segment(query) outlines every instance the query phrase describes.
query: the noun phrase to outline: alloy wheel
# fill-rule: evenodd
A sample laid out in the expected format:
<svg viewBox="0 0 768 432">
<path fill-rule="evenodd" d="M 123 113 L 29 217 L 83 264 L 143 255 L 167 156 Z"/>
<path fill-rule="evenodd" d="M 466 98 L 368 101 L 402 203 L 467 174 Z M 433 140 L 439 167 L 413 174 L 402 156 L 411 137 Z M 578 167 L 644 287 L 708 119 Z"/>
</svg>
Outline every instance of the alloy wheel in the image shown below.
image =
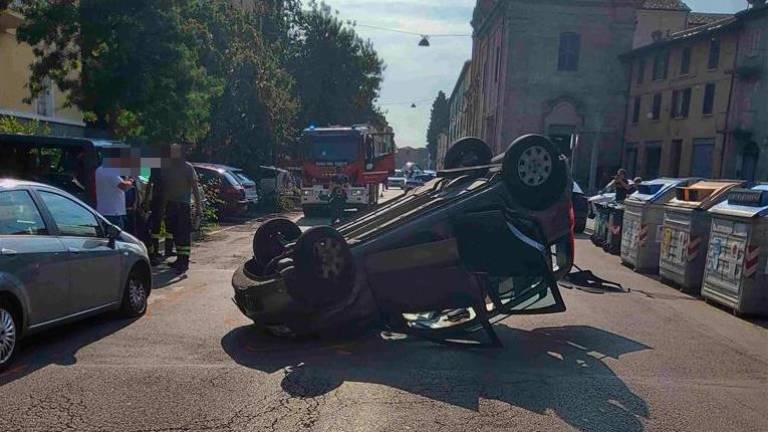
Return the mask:
<svg viewBox="0 0 768 432">
<path fill-rule="evenodd" d="M 10 358 L 14 351 L 17 339 L 16 325 L 12 315 L 5 308 L 0 308 L 0 365 L 6 363 Z"/>
<path fill-rule="evenodd" d="M 132 277 L 128 283 L 128 291 L 129 301 L 132 309 L 136 311 L 141 311 L 146 307 L 147 295 L 146 291 L 143 284 L 137 279 Z"/>
<path fill-rule="evenodd" d="M 540 186 L 548 180 L 552 172 L 553 166 L 553 161 L 551 156 L 547 150 L 540 146 L 533 146 L 524 151 L 518 162 L 518 174 L 522 182 L 526 185 L 532 187 Z"/>
</svg>

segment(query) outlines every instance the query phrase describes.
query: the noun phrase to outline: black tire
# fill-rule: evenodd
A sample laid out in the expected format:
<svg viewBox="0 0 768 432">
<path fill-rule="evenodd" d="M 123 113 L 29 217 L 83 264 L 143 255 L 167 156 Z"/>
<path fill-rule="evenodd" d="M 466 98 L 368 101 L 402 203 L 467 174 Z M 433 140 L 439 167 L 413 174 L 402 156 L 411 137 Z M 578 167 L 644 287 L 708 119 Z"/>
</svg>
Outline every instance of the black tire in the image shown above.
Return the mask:
<svg viewBox="0 0 768 432">
<path fill-rule="evenodd" d="M 560 199 L 565 192 L 568 178 L 567 165 L 565 159 L 547 137 L 532 134 L 520 137 L 510 145 L 503 159 L 502 176 L 508 191 L 520 205 L 529 210 L 542 210 L 548 208 Z"/>
<path fill-rule="evenodd" d="M 259 263 L 264 266 L 268 264 L 275 258 L 284 253 L 286 244 L 296 241 L 301 235 L 301 229 L 293 221 L 283 218 L 276 218 L 267 221 L 259 226 L 254 236 L 252 244 L 252 248 L 254 256 Z"/>
<path fill-rule="evenodd" d="M 452 169 L 466 167 L 489 165 L 493 156 L 491 149 L 482 139 L 473 137 L 467 137 L 458 140 L 449 149 L 444 159 L 444 169 Z"/>
<path fill-rule="evenodd" d="M 4 371 L 13 362 L 18 350 L 20 338 L 20 324 L 21 320 L 16 311 L 6 302 L 0 299 L 0 372 Z"/>
<path fill-rule="evenodd" d="M 121 309 L 121 313 L 126 317 L 131 318 L 140 317 L 146 313 L 148 305 L 148 299 L 151 288 L 147 286 L 148 284 L 147 278 L 135 267 L 129 275 L 125 286 Z"/>
<path fill-rule="evenodd" d="M 356 271 L 353 255 L 344 237 L 334 227 L 314 227 L 306 232 L 297 241 L 295 252 L 295 283 L 289 284 L 288 291 L 294 299 L 308 307 L 317 310 L 338 304 L 349 297 L 353 289 Z"/>
</svg>

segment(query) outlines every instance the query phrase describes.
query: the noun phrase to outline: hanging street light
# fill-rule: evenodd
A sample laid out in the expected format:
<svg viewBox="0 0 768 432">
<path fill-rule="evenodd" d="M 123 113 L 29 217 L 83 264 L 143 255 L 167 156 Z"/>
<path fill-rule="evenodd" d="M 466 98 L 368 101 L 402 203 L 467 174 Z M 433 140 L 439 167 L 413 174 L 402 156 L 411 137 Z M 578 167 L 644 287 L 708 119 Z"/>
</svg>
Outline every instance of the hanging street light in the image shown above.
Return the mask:
<svg viewBox="0 0 768 432">
<path fill-rule="evenodd" d="M 429 36 L 425 35 L 421 35 L 421 39 L 418 45 L 418 46 L 423 47 L 430 47 Z"/>
</svg>

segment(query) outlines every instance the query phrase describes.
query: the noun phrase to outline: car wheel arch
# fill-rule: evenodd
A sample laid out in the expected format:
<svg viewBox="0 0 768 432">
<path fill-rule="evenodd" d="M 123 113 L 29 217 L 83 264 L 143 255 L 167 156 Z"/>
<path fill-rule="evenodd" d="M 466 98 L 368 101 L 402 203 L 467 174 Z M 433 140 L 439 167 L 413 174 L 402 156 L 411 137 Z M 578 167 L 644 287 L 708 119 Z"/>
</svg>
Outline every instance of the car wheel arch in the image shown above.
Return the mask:
<svg viewBox="0 0 768 432">
<path fill-rule="evenodd" d="M 27 314 L 21 299 L 16 295 L 13 292 L 0 290 L 0 304 L 7 304 L 11 310 L 9 311 L 17 320 L 21 322 L 20 328 L 17 330 L 22 337 L 26 333 L 27 325 Z"/>
<path fill-rule="evenodd" d="M 141 278 L 148 290 L 148 295 L 152 288 L 152 277 L 151 268 L 148 262 L 146 262 L 143 260 L 137 260 L 130 268 L 130 269 L 126 275 L 121 292 L 121 299 L 124 294 L 124 292 L 127 287 L 128 280 L 132 275 L 137 274 Z"/>
</svg>

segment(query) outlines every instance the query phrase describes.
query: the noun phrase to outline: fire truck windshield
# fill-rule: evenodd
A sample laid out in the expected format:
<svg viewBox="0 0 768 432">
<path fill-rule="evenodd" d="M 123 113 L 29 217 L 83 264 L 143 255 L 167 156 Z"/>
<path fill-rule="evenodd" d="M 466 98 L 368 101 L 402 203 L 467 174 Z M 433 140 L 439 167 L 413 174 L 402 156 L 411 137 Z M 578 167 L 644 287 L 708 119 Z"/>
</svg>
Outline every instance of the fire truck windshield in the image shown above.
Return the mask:
<svg viewBox="0 0 768 432">
<path fill-rule="evenodd" d="M 309 152 L 315 161 L 334 162 L 345 162 L 349 163 L 353 162 L 357 159 L 360 148 L 360 137 L 357 135 L 316 135 L 309 138 L 309 143 L 310 147 Z"/>
</svg>

